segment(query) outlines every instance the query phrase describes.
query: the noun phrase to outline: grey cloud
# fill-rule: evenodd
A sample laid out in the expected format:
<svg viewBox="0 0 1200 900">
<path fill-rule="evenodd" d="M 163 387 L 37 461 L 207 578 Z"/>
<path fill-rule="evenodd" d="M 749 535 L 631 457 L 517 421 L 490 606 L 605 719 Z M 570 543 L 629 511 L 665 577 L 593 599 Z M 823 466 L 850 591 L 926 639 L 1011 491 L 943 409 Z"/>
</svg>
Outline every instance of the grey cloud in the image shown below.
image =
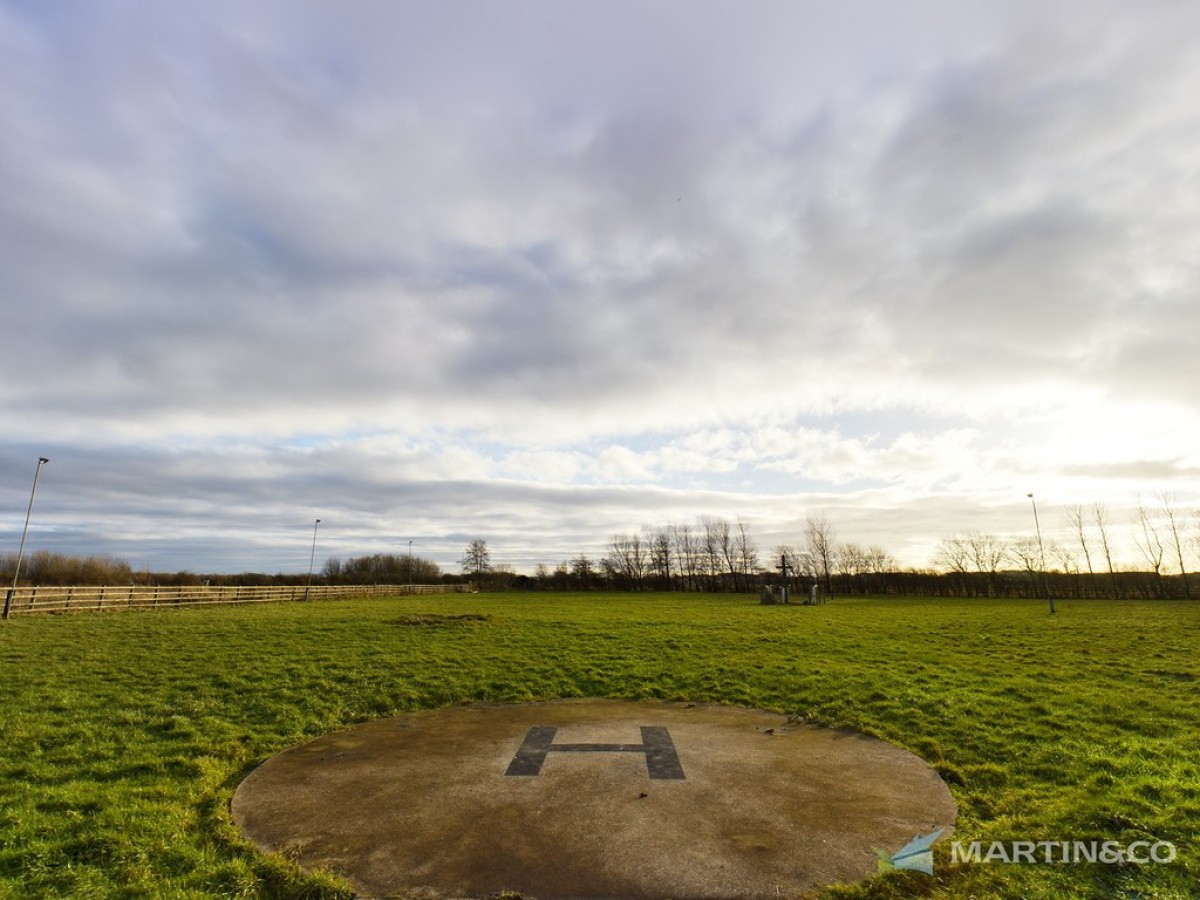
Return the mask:
<svg viewBox="0 0 1200 900">
<path fill-rule="evenodd" d="M 1036 406 L 1057 382 L 1125 399 L 1166 399 L 1191 416 L 1195 189 L 1193 179 L 1196 12 L 1116 3 L 1058 8 L 985 4 L 688 6 L 628 4 L 380 4 L 333 10 L 315 4 L 219 4 L 138 11 L 110 3 L 0 10 L 0 111 L 3 115 L 0 296 L 13 335 L 0 354 L 1 449 L 56 441 L 55 455 L 78 453 L 71 495 L 157 521 L 167 495 L 208 523 L 235 508 L 248 531 L 331 507 L 361 524 L 362 539 L 393 529 L 393 511 L 411 504 L 454 509 L 461 526 L 438 526 L 427 513 L 423 533 L 463 533 L 512 508 L 511 527 L 539 535 L 537 522 L 569 521 L 574 540 L 603 493 L 566 497 L 430 461 L 488 438 L 516 446 L 580 446 L 596 435 L 661 445 L 672 432 L 792 419 L 807 412 L 909 410 L 971 416 L 1002 394 Z M 343 431 L 436 438 L 385 465 L 350 454 L 366 471 L 347 476 L 336 452 L 283 453 L 291 435 L 336 441 Z M 666 496 L 615 494 L 600 531 L 657 504 L 674 509 Z M 140 443 L 175 442 L 199 469 L 176 472 Z M 987 409 L 996 441 L 1011 410 Z M 258 458 L 259 478 L 222 471 Z M 146 484 L 108 474 L 134 467 Z M 222 455 L 238 439 L 254 450 Z"/>
</svg>

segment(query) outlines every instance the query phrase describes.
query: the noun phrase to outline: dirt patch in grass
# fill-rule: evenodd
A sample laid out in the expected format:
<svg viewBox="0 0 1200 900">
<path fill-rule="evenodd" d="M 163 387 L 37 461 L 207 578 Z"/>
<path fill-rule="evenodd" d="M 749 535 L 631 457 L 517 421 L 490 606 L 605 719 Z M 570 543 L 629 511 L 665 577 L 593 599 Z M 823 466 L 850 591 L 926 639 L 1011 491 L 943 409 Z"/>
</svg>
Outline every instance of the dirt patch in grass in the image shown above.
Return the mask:
<svg viewBox="0 0 1200 900">
<path fill-rule="evenodd" d="M 491 620 L 491 616 L 484 614 L 468 614 L 409 614 L 403 615 L 393 621 L 393 624 L 410 627 L 430 627 L 472 625 Z"/>
</svg>

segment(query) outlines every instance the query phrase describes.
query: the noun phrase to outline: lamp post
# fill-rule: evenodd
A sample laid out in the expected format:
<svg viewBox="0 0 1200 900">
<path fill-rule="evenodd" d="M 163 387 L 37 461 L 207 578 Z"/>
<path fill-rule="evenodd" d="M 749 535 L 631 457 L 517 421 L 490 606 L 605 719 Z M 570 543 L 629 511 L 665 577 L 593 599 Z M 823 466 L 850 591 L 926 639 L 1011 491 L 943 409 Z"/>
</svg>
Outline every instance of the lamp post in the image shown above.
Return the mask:
<svg viewBox="0 0 1200 900">
<path fill-rule="evenodd" d="M 309 591 L 311 587 L 311 583 L 314 563 L 315 559 L 315 551 L 317 536 L 317 529 L 321 520 L 316 518 L 314 524 L 312 546 L 310 557 L 310 563 L 304 600 L 309 601 Z"/>
<path fill-rule="evenodd" d="M 408 569 L 410 594 L 414 593 L 413 555 L 413 542 L 410 538 L 408 542 L 409 555 L 408 564 Z"/>
<path fill-rule="evenodd" d="M 1035 526 L 1039 548 L 1040 566 L 1042 575 L 1043 585 L 1051 614 L 1055 614 L 1056 610 L 1054 600 L 1050 590 L 1046 569 L 1043 544 L 1038 517 L 1036 503 L 1033 492 L 1026 495 L 1031 501 L 1035 522 Z"/>
<path fill-rule="evenodd" d="M 50 461 L 45 457 L 39 457 L 36 468 L 29 502 L 15 567 L 13 582 L 11 588 L 7 591 L 3 611 L 3 617 L 6 621 L 10 616 L 11 607 L 18 584 L 19 574 L 23 557 L 23 551 L 28 529 L 41 467 Z"/>
</svg>

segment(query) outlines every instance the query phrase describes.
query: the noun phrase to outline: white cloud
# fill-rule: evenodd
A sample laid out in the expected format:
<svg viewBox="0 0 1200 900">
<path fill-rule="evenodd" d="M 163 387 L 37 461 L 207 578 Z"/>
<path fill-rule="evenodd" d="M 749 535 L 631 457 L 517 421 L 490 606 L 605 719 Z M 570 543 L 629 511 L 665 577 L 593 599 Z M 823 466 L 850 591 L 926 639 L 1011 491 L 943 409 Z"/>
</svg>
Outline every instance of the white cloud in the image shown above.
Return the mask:
<svg viewBox="0 0 1200 900">
<path fill-rule="evenodd" d="M 26 459 L 48 447 L 94 480 L 65 479 L 89 540 L 132 554 L 140 515 L 180 560 L 235 507 L 248 530 L 331 506 L 355 521 L 355 541 L 415 530 L 412 491 L 420 490 L 422 534 L 452 536 L 503 526 L 557 546 L 675 516 L 748 513 L 782 535 L 803 507 L 823 503 L 879 538 L 923 547 L 937 520 L 984 508 L 1006 529 L 1008 495 L 1070 498 L 1132 498 L 1140 481 L 1196 497 L 1196 283 L 1200 192 L 1195 176 L 1198 12 L 1183 4 L 755 4 L 509 4 L 487 8 L 420 4 L 211 4 L 138 11 L 107 3 L 0 9 L 0 113 L 3 117 L 0 292 L 9 336 L 0 358 L 0 454 L 6 462 L 5 508 L 20 509 Z M 894 511 L 920 508 L 921 538 Z M 121 527 L 89 527 L 116 504 Z M 143 468 L 153 493 L 126 473 Z"/>
</svg>

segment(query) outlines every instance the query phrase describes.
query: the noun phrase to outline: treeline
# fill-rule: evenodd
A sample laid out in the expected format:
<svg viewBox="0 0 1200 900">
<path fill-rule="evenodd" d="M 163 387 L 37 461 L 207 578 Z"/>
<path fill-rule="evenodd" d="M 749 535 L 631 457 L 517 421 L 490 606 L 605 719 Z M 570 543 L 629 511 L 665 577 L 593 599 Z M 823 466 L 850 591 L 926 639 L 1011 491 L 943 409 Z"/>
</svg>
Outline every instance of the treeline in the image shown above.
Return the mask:
<svg viewBox="0 0 1200 900">
<path fill-rule="evenodd" d="M 551 569 L 540 564 L 531 577 L 490 569 L 480 572 L 478 541 L 472 542 L 473 550 L 464 555 L 464 571 L 487 586 L 553 590 L 656 590 L 757 593 L 764 586 L 787 587 L 792 596 L 807 595 L 814 585 L 826 593 L 853 594 L 878 593 L 917 594 L 941 578 L 937 573 L 901 569 L 892 556 L 880 547 L 837 542 L 832 524 L 823 516 L 809 516 L 800 542 L 775 547 L 770 553 L 763 556 L 744 521 L 704 515 L 691 522 L 679 522 L 611 536 L 604 556 L 591 557 L 583 552 Z"/>
<path fill-rule="evenodd" d="M 115 585 L 126 585 L 134 583 L 134 574 L 129 564 L 123 560 L 110 556 L 71 556 L 44 550 L 39 550 L 24 557 L 21 562 L 21 584 L 55 586 L 86 585 L 104 586 Z M 11 586 L 18 561 L 16 552 L 0 555 L 0 583 Z"/>
<path fill-rule="evenodd" d="M 439 566 L 431 560 L 404 554 L 377 553 L 369 556 L 352 557 L 345 560 L 335 557 L 328 558 L 319 575 L 323 584 L 432 584 L 447 581 L 455 582 L 461 580 L 454 576 L 445 577 Z"/>
<path fill-rule="evenodd" d="M 310 580 L 307 573 L 289 574 L 270 574 L 254 572 L 206 574 L 184 570 L 170 573 L 135 570 L 124 560 L 111 556 L 74 556 L 42 550 L 23 556 L 19 581 L 22 586 L 109 586 L 124 585 L 147 586 L 281 586 L 306 584 Z M 396 554 L 375 554 L 346 560 L 329 559 L 320 574 L 314 573 L 310 582 L 314 584 L 428 584 L 462 581 L 458 575 L 444 575 L 436 564 L 430 560 Z M 16 553 L 0 554 L 0 585 L 12 585 L 17 559 Z"/>
<path fill-rule="evenodd" d="M 484 589 L 575 590 L 658 590 L 757 593 L 765 586 L 786 587 L 793 596 L 807 595 L 814 586 L 833 595 L 876 594 L 988 597 L 1135 598 L 1188 598 L 1200 591 L 1196 567 L 1200 560 L 1200 510 L 1178 507 L 1172 495 L 1160 494 L 1155 505 L 1140 504 L 1127 523 L 1129 540 L 1120 540 L 1118 527 L 1103 504 L 1064 507 L 1064 539 L 1038 533 L 1010 538 L 968 530 L 941 541 L 928 568 L 904 568 L 885 548 L 840 540 L 825 514 L 809 515 L 795 540 L 761 552 L 744 521 L 710 516 L 612 535 L 602 554 L 579 553 L 552 568 L 540 563 L 532 574 L 517 574 L 503 564 L 493 564 L 486 540 L 472 539 L 459 561 L 461 573 L 444 573 L 434 561 L 403 553 L 381 553 L 344 559 L 332 557 L 310 578 L 313 584 L 421 584 L 470 582 Z M 204 574 L 133 571 L 127 562 L 110 556 L 73 557 L 39 550 L 22 560 L 22 585 L 287 585 L 308 583 L 310 574 Z M 11 584 L 17 556 L 0 554 L 0 584 Z M 1140 558 L 1132 565 L 1117 559 L 1117 546 L 1131 547 Z"/>
<path fill-rule="evenodd" d="M 1116 530 L 1104 505 L 1066 507 L 1067 542 L 1033 535 L 1010 538 L 968 531 L 942 541 L 929 568 L 905 568 L 883 547 L 839 541 L 833 526 L 824 514 L 808 516 L 798 539 L 761 555 L 745 523 L 710 516 L 612 536 L 602 557 L 581 553 L 551 569 L 540 564 L 531 577 L 491 566 L 485 541 L 474 540 L 462 560 L 463 572 L 485 587 L 552 590 L 655 590 L 756 592 L 765 586 L 786 587 L 793 596 L 806 595 L 814 587 L 834 595 L 875 594 L 1024 598 L 1187 598 L 1193 596 L 1197 575 L 1190 571 L 1200 550 L 1200 512 L 1178 509 L 1169 495 L 1160 495 L 1158 506 L 1139 505 L 1130 520 L 1131 544 L 1142 556 L 1140 564 L 1121 566 L 1115 558 Z"/>
</svg>

